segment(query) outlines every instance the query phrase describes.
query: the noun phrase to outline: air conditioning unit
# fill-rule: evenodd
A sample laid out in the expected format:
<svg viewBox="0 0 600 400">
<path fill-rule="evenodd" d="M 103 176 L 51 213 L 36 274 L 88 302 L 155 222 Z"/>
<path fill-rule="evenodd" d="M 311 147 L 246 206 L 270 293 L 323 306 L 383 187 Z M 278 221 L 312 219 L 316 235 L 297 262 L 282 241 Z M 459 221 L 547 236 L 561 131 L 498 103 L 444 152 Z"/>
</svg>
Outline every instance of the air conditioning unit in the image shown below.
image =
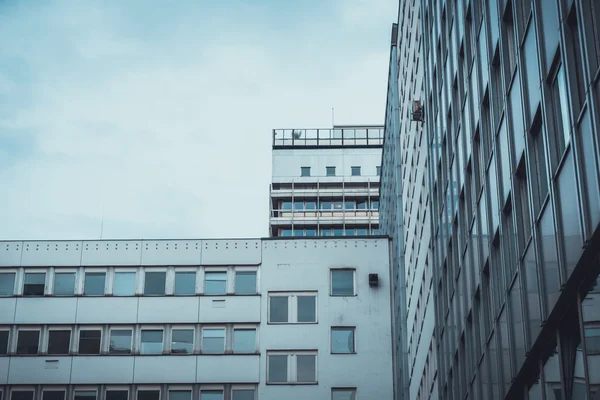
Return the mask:
<svg viewBox="0 0 600 400">
<path fill-rule="evenodd" d="M 424 113 L 422 101 L 418 100 L 414 101 L 413 100 L 412 113 L 412 121 L 424 122 Z"/>
</svg>

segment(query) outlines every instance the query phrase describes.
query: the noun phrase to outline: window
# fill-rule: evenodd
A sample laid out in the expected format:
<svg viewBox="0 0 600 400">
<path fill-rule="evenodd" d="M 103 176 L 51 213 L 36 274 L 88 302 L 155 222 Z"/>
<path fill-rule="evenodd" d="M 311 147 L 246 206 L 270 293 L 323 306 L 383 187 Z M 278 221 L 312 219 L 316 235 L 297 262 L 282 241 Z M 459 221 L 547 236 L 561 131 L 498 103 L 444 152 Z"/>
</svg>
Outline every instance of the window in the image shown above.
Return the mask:
<svg viewBox="0 0 600 400">
<path fill-rule="evenodd" d="M 17 338 L 17 354 L 37 354 L 39 349 L 40 330 L 19 330 Z"/>
<path fill-rule="evenodd" d="M 112 329 L 110 333 L 109 354 L 131 354 L 132 348 L 132 329 Z"/>
<path fill-rule="evenodd" d="M 380 166 L 376 166 L 376 175 L 379 176 L 381 175 L 381 168 Z"/>
<path fill-rule="evenodd" d="M 309 177 L 310 175 L 310 167 L 301 167 L 301 176 L 304 177 Z"/>
<path fill-rule="evenodd" d="M 174 295 L 194 295 L 196 288 L 196 271 L 188 271 L 184 272 L 180 271 L 175 273 L 175 282 Z"/>
<path fill-rule="evenodd" d="M 43 296 L 45 288 L 45 273 L 25 273 L 23 296 Z"/>
<path fill-rule="evenodd" d="M 9 331 L 7 330 L 2 330 L 4 331 L 0 331 L 0 355 L 6 355 L 8 352 L 8 347 Z"/>
<path fill-rule="evenodd" d="M 200 400 L 223 400 L 224 398 L 224 394 L 223 390 L 201 390 L 200 396 Z"/>
<path fill-rule="evenodd" d="M 202 353 L 210 353 L 219 354 L 224 353 L 225 347 L 225 328 L 214 328 L 206 329 L 206 328 L 202 330 Z"/>
<path fill-rule="evenodd" d="M 334 166 L 329 166 L 327 167 L 326 168 L 326 176 L 335 176 L 336 174 L 336 167 Z"/>
<path fill-rule="evenodd" d="M 128 390 L 107 390 L 105 393 L 105 400 L 128 400 L 129 394 Z"/>
<path fill-rule="evenodd" d="M 166 276 L 166 272 L 163 271 L 159 272 L 150 272 L 146 271 L 145 276 L 144 295 L 165 295 Z"/>
<path fill-rule="evenodd" d="M 13 271 L 12 273 L 0 273 L 0 296 L 11 296 L 14 294 L 15 276 L 16 275 Z"/>
<path fill-rule="evenodd" d="M 232 391 L 232 400 L 254 400 L 255 398 L 255 390 L 253 389 L 243 389 L 233 388 Z"/>
<path fill-rule="evenodd" d="M 239 329 L 234 329 L 233 334 L 233 349 L 234 353 L 254 353 L 256 350 L 256 329 L 247 329 L 241 328 Z"/>
<path fill-rule="evenodd" d="M 204 295 L 222 295 L 226 294 L 226 278 L 227 274 L 226 271 L 214 271 L 208 272 L 208 270 L 205 274 L 205 280 Z"/>
<path fill-rule="evenodd" d="M 269 295 L 269 312 L 268 319 L 269 323 L 317 323 L 316 300 L 316 293 L 297 293 L 293 294 L 277 293 L 273 293 Z"/>
<path fill-rule="evenodd" d="M 115 272 L 114 276 L 113 295 L 116 296 L 134 296 L 136 289 L 136 272 Z"/>
<path fill-rule="evenodd" d="M 158 390 L 138 390 L 137 393 L 137 400 L 159 400 L 160 398 L 160 391 Z"/>
<path fill-rule="evenodd" d="M 235 294 L 240 295 L 247 295 L 256 294 L 256 271 L 235 270 Z"/>
<path fill-rule="evenodd" d="M 555 78 L 552 84 L 552 91 L 553 111 L 555 127 L 554 135 L 556 144 L 555 165 L 557 165 L 560 158 L 564 152 L 569 141 L 570 133 L 570 128 L 568 102 L 567 92 L 563 66 L 559 65 Z"/>
<path fill-rule="evenodd" d="M 92 330 L 81 330 L 79 333 L 79 354 L 100 354 L 101 334 L 101 330 L 97 329 Z"/>
<path fill-rule="evenodd" d="M 11 392 L 11 400 L 33 400 L 34 396 L 34 391 L 32 390 L 18 390 L 18 391 L 13 389 Z"/>
<path fill-rule="evenodd" d="M 275 383 L 316 383 L 316 352 L 303 352 L 288 354 L 280 352 L 269 352 L 267 355 L 267 382 L 272 384 Z M 288 368 L 289 365 L 297 367 L 295 368 Z"/>
<path fill-rule="evenodd" d="M 354 176 L 360 176 L 361 174 L 361 167 L 359 166 L 352 166 L 351 169 L 351 175 Z"/>
<path fill-rule="evenodd" d="M 83 391 L 76 390 L 74 393 L 74 400 L 95 400 L 96 398 L 96 391 L 91 391 L 87 390 Z"/>
<path fill-rule="evenodd" d="M 84 291 L 84 295 L 89 296 L 100 296 L 104 295 L 105 291 L 105 282 L 106 272 L 86 272 L 85 274 Z"/>
<path fill-rule="evenodd" d="M 332 388 L 332 400 L 355 400 L 356 398 L 356 388 Z"/>
<path fill-rule="evenodd" d="M 47 354 L 52 355 L 64 355 L 69 354 L 70 349 L 71 335 L 71 330 L 50 330 L 48 338 L 48 345 Z"/>
<path fill-rule="evenodd" d="M 355 296 L 355 291 L 354 278 L 355 270 L 351 269 L 331 269 L 331 296 Z"/>
<path fill-rule="evenodd" d="M 170 390 L 169 393 L 169 400 L 191 400 L 192 394 L 193 393 L 189 390 Z"/>
<path fill-rule="evenodd" d="M 55 272 L 54 279 L 54 287 L 53 294 L 56 296 L 73 296 L 75 292 L 75 272 L 67 273 L 61 273 Z"/>
<path fill-rule="evenodd" d="M 173 329 L 172 331 L 171 352 L 179 354 L 192 354 L 194 346 L 194 329 Z"/>
<path fill-rule="evenodd" d="M 371 209 L 374 210 L 378 210 L 379 208 L 379 201 L 371 201 Z"/>
<path fill-rule="evenodd" d="M 586 346 L 586 350 L 588 354 L 600 354 L 600 327 L 584 327 L 584 333 Z"/>
<path fill-rule="evenodd" d="M 161 354 L 163 351 L 163 329 L 147 329 L 141 331 L 141 349 L 140 347 L 141 354 Z"/>
<path fill-rule="evenodd" d="M 63 390 L 44 390 L 42 394 L 42 400 L 64 400 L 66 392 Z"/>
<path fill-rule="evenodd" d="M 353 327 L 331 327 L 331 354 L 348 354 L 355 353 L 355 334 L 354 336 L 355 328 Z"/>
</svg>

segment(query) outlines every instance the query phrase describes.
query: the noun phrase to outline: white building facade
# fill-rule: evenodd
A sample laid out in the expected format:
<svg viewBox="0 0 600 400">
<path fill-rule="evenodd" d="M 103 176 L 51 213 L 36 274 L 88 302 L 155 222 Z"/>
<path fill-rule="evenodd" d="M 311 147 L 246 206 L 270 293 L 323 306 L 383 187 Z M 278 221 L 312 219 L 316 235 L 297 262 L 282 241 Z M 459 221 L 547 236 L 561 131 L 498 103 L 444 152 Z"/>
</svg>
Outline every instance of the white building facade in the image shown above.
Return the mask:
<svg viewBox="0 0 600 400">
<path fill-rule="evenodd" d="M 387 237 L 365 238 L 324 238 L 203 240 L 0 241 L 0 397 L 4 400 L 158 400 L 387 399 L 394 398 L 389 250 Z"/>
<path fill-rule="evenodd" d="M 383 126 L 335 126 L 327 129 L 274 129 L 273 137 L 272 183 L 270 189 L 270 237 L 306 236 L 362 236 L 379 234 L 379 180 L 383 131 Z"/>
</svg>

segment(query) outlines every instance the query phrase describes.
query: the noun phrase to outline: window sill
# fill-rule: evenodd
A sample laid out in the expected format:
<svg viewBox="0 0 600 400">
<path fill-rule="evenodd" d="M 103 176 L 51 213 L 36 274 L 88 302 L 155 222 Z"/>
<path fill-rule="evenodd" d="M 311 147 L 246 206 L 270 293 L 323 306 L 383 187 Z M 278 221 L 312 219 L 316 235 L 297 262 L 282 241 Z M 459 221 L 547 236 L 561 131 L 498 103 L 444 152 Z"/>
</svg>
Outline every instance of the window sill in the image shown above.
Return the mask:
<svg viewBox="0 0 600 400">
<path fill-rule="evenodd" d="M 334 355 L 356 355 L 357 353 L 357 352 L 341 353 L 336 353 L 332 352 L 329 354 Z"/>
<path fill-rule="evenodd" d="M 316 322 L 267 322 L 267 325 L 314 325 L 318 324 L 318 321 L 314 321 Z"/>
<path fill-rule="evenodd" d="M 305 383 L 301 382 L 280 382 L 282 383 L 276 382 L 266 382 L 266 385 L 279 386 L 285 385 L 289 386 L 306 385 L 318 385 L 318 381 L 316 382 L 309 382 Z"/>
</svg>

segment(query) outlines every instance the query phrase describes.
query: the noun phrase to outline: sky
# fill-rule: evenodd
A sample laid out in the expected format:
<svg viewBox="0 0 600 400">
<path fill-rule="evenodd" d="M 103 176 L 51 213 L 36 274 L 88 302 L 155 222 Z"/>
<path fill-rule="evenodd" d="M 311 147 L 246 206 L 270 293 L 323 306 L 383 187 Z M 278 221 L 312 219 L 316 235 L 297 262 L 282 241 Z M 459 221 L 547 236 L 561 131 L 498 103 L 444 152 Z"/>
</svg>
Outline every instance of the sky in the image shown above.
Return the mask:
<svg viewBox="0 0 600 400">
<path fill-rule="evenodd" d="M 397 15 L 398 0 L 180 0 L 176 1 L 118 0 L 0 0 L 0 240 L 202 238 L 240 238 L 268 236 L 272 128 L 330 128 L 334 107 L 336 124 L 382 124 L 384 120 L 391 26 Z"/>
</svg>

